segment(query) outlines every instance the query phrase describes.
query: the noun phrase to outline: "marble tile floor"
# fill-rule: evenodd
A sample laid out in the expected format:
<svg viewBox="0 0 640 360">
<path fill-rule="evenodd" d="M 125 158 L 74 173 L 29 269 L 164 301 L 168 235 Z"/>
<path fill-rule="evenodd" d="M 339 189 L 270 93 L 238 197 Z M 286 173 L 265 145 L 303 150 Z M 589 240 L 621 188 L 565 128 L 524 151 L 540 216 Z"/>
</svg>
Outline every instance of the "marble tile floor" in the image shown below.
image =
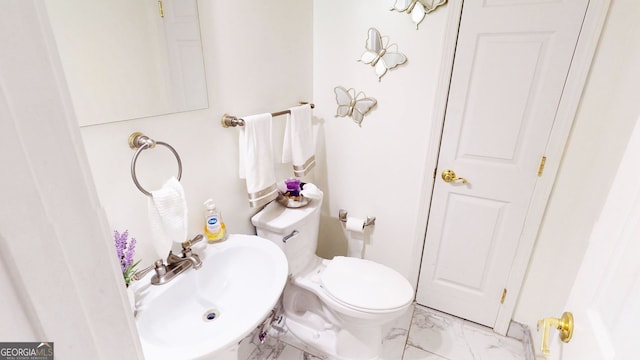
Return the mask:
<svg viewBox="0 0 640 360">
<path fill-rule="evenodd" d="M 402 360 L 526 360 L 534 358 L 529 350 L 530 346 L 528 341 L 523 341 L 508 337 L 504 337 L 496 334 L 490 329 L 480 325 L 433 310 L 416 306 L 413 316 L 405 350 Z"/>
<path fill-rule="evenodd" d="M 525 332 L 520 335 L 525 341 L 518 340 L 514 338 L 499 336 L 486 327 L 430 309 L 417 305 L 412 310 L 385 329 L 386 335 L 383 341 L 383 360 L 528 360 L 534 358 L 530 350 L 530 345 L 526 339 L 529 335 Z M 302 350 L 298 347 L 286 343 L 275 337 L 270 337 L 261 345 L 254 337 L 249 337 L 240 344 L 240 360 L 308 360 L 329 359 L 326 355 L 316 353 L 315 356 Z"/>
</svg>

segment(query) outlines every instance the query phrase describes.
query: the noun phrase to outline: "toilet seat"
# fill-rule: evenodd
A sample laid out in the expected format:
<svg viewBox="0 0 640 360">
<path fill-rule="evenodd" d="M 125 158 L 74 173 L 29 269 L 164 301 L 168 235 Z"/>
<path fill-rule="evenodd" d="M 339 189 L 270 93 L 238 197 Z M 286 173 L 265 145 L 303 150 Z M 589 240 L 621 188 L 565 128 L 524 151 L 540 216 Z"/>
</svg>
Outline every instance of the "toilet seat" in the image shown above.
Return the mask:
<svg viewBox="0 0 640 360">
<path fill-rule="evenodd" d="M 320 283 L 326 294 L 336 301 L 352 309 L 370 312 L 388 312 L 406 307 L 413 299 L 413 287 L 404 277 L 394 270 L 388 267 L 369 260 L 349 257 L 338 256 L 329 261 L 320 278 Z"/>
</svg>

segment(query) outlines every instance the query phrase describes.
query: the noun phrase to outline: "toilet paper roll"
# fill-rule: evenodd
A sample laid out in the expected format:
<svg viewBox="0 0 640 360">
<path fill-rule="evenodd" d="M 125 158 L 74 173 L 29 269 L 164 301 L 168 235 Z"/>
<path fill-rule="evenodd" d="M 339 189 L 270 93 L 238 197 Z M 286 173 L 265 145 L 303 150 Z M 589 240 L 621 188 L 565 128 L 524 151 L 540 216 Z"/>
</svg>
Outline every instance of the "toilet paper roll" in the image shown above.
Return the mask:
<svg viewBox="0 0 640 360">
<path fill-rule="evenodd" d="M 346 230 L 359 233 L 363 233 L 365 228 L 365 220 L 360 218 L 351 217 L 347 217 L 346 226 Z"/>
<path fill-rule="evenodd" d="M 349 257 L 358 258 L 363 258 L 364 248 L 364 241 L 361 239 L 353 239 L 351 236 L 348 240 L 348 245 L 347 254 Z"/>
</svg>

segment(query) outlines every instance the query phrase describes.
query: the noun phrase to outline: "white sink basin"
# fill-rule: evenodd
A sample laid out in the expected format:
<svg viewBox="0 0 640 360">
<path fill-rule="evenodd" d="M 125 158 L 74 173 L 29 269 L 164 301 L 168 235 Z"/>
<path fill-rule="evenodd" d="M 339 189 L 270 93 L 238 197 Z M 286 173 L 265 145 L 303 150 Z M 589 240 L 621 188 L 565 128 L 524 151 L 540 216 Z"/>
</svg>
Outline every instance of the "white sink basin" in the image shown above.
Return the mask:
<svg viewBox="0 0 640 360">
<path fill-rule="evenodd" d="M 199 270 L 189 269 L 165 285 L 154 286 L 148 285 L 148 276 L 139 281 L 136 322 L 145 357 L 150 360 L 167 359 L 208 359 L 236 344 L 256 328 L 269 314 L 275 305 L 284 287 L 288 272 L 287 260 L 280 248 L 270 241 L 253 235 L 232 234 L 222 243 L 196 247 L 193 251 L 199 254 L 203 264 Z M 216 315 L 213 320 L 206 319 L 212 314 Z"/>
</svg>

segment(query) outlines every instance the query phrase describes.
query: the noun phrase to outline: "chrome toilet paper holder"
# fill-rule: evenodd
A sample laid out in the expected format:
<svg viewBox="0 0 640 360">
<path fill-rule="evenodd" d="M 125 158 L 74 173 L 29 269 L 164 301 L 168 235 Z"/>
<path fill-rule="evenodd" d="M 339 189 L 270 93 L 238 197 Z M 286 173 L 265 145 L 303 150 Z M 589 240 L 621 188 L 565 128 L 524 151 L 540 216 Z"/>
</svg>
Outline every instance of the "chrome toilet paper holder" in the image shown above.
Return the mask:
<svg viewBox="0 0 640 360">
<path fill-rule="evenodd" d="M 346 223 L 348 214 L 347 210 L 341 209 L 339 209 L 339 214 L 338 216 L 339 220 Z M 376 217 L 367 217 L 365 221 L 364 226 L 367 227 L 365 226 L 375 225 Z"/>
</svg>

